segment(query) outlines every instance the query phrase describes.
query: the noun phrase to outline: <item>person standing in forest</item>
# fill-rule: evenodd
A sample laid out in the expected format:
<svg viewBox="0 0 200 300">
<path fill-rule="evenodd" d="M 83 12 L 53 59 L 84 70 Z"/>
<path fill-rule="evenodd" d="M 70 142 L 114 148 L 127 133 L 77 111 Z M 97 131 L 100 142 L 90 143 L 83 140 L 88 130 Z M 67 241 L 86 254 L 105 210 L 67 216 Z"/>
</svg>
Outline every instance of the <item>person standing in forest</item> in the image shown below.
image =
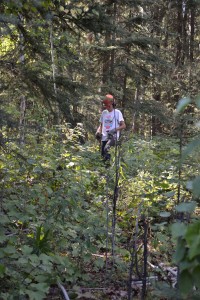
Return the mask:
<svg viewBox="0 0 200 300">
<path fill-rule="evenodd" d="M 113 95 L 109 94 L 107 94 L 104 99 L 103 101 L 103 105 L 104 109 L 100 117 L 100 124 L 96 132 L 96 139 L 100 141 L 101 143 L 101 154 L 104 161 L 106 161 L 110 160 L 110 155 L 109 151 L 110 147 L 115 145 L 117 140 L 119 139 L 121 130 L 126 128 L 125 122 L 122 114 L 121 111 L 115 108 L 115 101 Z"/>
</svg>

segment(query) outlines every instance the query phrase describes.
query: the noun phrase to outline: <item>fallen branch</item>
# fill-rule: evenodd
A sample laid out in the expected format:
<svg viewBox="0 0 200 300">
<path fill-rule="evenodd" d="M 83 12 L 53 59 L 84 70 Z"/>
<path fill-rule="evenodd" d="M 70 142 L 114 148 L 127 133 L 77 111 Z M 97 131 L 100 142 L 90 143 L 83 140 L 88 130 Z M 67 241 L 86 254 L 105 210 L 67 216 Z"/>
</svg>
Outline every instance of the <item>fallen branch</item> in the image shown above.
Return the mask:
<svg viewBox="0 0 200 300">
<path fill-rule="evenodd" d="M 69 296 L 68 296 L 67 292 L 62 284 L 58 282 L 59 283 L 57 283 L 60 289 L 61 289 L 64 296 L 65 300 L 70 300 Z"/>
<path fill-rule="evenodd" d="M 156 271 L 168 272 L 167 273 L 168 278 L 172 281 L 172 286 L 174 287 L 176 285 L 177 281 L 177 267 L 171 268 L 173 267 L 167 267 L 162 263 L 161 263 L 157 266 L 156 266 L 149 262 L 147 262 L 150 267 Z"/>
</svg>

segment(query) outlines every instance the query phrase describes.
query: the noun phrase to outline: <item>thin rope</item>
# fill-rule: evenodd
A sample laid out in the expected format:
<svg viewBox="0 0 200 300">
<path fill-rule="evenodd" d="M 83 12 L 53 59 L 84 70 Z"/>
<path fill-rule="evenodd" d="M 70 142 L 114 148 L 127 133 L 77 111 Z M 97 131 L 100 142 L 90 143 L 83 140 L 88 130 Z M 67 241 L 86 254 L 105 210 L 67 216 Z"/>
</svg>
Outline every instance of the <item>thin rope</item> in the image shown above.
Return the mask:
<svg viewBox="0 0 200 300">
<path fill-rule="evenodd" d="M 107 278 L 108 264 L 108 253 L 109 237 L 109 214 L 108 199 L 108 179 L 109 177 L 107 173 L 106 178 L 106 276 Z"/>
<path fill-rule="evenodd" d="M 112 224 L 112 253 L 113 259 L 114 261 L 115 245 L 115 239 L 116 221 L 116 215 L 117 203 L 118 195 L 119 185 L 118 187 L 119 179 L 119 151 L 116 150 L 115 157 L 115 168 L 116 166 L 115 173 L 115 182 L 113 198 L 113 207 Z"/>
<path fill-rule="evenodd" d="M 113 262 L 114 265 L 115 249 L 115 238 L 116 218 L 116 205 L 118 196 L 118 192 L 119 186 L 118 188 L 119 178 L 119 167 L 120 157 L 119 144 L 117 139 L 117 135 L 116 133 L 115 148 L 115 153 L 114 157 L 115 167 L 115 184 L 113 197 L 112 206 L 112 250 L 111 250 Z M 106 272 L 105 272 L 107 276 L 108 266 L 108 256 L 109 238 L 109 202 L 108 195 L 109 181 L 108 183 L 109 175 L 107 170 L 106 179 Z M 115 130 L 117 127 L 117 120 L 119 124 L 119 120 L 116 119 L 116 112 L 114 108 L 114 115 L 113 119 L 115 120 Z"/>
<path fill-rule="evenodd" d="M 120 161 L 119 153 L 120 155 L 117 138 L 116 136 L 115 147 L 115 182 L 113 198 L 113 202 L 112 219 L 112 256 L 113 262 L 114 264 L 115 256 L 115 239 L 116 221 L 116 212 L 118 195 L 118 191 L 119 187 L 118 188 L 119 178 L 119 159 Z M 114 109 L 115 127 L 116 129 L 116 121 L 117 121 L 115 117 L 115 109 Z"/>
</svg>

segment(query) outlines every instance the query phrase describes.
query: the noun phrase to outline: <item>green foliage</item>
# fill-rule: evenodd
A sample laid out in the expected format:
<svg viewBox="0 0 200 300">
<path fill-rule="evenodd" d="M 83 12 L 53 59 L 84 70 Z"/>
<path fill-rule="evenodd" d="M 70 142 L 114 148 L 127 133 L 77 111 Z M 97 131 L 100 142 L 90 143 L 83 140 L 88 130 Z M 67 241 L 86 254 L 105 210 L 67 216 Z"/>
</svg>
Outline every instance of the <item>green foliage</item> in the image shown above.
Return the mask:
<svg viewBox="0 0 200 300">
<path fill-rule="evenodd" d="M 44 230 L 42 227 L 42 225 L 40 225 L 40 226 L 36 228 L 36 233 L 31 237 L 31 234 L 27 235 L 31 238 L 30 245 L 34 248 L 33 249 L 32 253 L 38 255 L 38 256 L 42 253 L 48 254 L 50 251 L 50 246 L 49 244 L 50 240 L 49 235 L 50 231 L 49 229 L 45 231 Z"/>
<path fill-rule="evenodd" d="M 174 260 L 180 265 L 180 288 L 186 294 L 197 281 L 199 274 L 199 249 L 198 226 L 192 226 L 194 219 L 198 225 L 198 211 L 200 193 L 199 162 L 199 124 L 196 118 L 200 104 L 200 98 L 181 95 L 193 95 L 199 86 L 198 47 L 198 1 L 185 1 L 184 14 L 175 1 L 166 6 L 166 1 L 114 1 L 111 6 L 109 1 L 98 1 L 2 0 L 0 18 L 1 24 L 0 125 L 1 129 L 0 140 L 1 153 L 0 158 L 0 225 L 0 299 L 43 299 L 48 296 L 51 287 L 60 282 L 64 282 L 68 288 L 73 290 L 74 285 L 100 284 L 105 272 L 105 251 L 110 252 L 110 246 L 113 192 L 116 188 L 115 161 L 108 170 L 99 161 L 99 153 L 96 145 L 91 146 L 84 129 L 76 124 L 83 121 L 87 126 L 89 134 L 93 134 L 98 120 L 97 112 L 100 107 L 99 94 L 111 92 L 116 96 L 118 106 L 123 108 L 128 129 L 134 115 L 137 131 L 145 134 L 145 138 L 135 136 L 124 142 L 120 150 L 122 155 L 120 162 L 117 206 L 116 243 L 114 263 L 115 272 L 109 278 L 115 282 L 126 281 L 132 253 L 134 253 L 135 276 L 141 277 L 143 273 L 144 219 L 148 225 L 148 260 L 170 264 L 175 247 L 175 239 L 179 239 Z M 157 295 L 164 298 L 166 294 L 176 299 L 177 294 L 169 283 L 158 287 Z M 21 100 L 24 96 L 25 102 L 25 119 L 21 119 Z M 25 145 L 18 144 L 23 129 L 25 136 Z M 155 132 L 166 132 L 166 136 L 154 137 Z M 173 222 L 173 239 L 169 229 Z M 173 114 L 177 101 L 181 98 L 176 108 L 175 119 Z M 85 297 L 93 297 L 88 293 Z M 184 222 L 174 222 L 178 219 Z"/>
<path fill-rule="evenodd" d="M 80 131 L 70 129 L 61 144 L 59 130 L 54 131 L 47 130 L 41 138 L 41 144 L 36 143 L 37 136 L 32 135 L 28 136 L 31 144 L 21 149 L 11 142 L 6 144 L 6 150 L 1 157 L 1 165 L 2 175 L 1 188 L 3 192 L 3 197 L 1 201 L 1 210 L 0 255 L 1 259 L 0 272 L 1 298 L 6 300 L 8 291 L 13 297 L 28 296 L 32 299 L 43 299 L 48 292 L 51 285 L 56 284 L 58 278 L 72 286 L 80 280 L 87 281 L 89 276 L 84 272 L 84 266 L 90 263 L 92 258 L 92 253 L 96 253 L 101 246 L 105 247 L 105 240 L 106 232 L 104 227 L 106 214 L 102 206 L 102 191 L 105 187 L 104 177 L 100 178 L 95 165 L 98 153 L 94 153 L 94 149 L 86 145 L 82 146 L 79 141 Z M 102 268 L 104 264 L 103 258 L 94 262 L 94 269 Z"/>
<path fill-rule="evenodd" d="M 84 132 L 77 127 L 73 129 L 67 125 L 50 129 L 44 127 L 38 144 L 37 132 L 29 132 L 27 138 L 28 144 L 21 148 L 12 142 L 7 142 L 1 157 L 2 180 L 0 185 L 3 192 L 3 197 L 1 201 L 0 262 L 0 275 L 1 295 L 2 299 L 6 299 L 8 291 L 14 298 L 19 296 L 42 299 L 48 294 L 52 285 L 63 282 L 71 289 L 76 285 L 82 284 L 87 285 L 92 279 L 92 273 L 99 274 L 105 271 L 105 258 L 97 256 L 106 250 L 110 252 L 110 242 L 107 250 L 107 231 L 106 224 L 111 225 L 111 217 L 107 221 L 106 201 L 108 201 L 109 214 L 112 214 L 112 199 L 116 179 L 115 175 L 114 148 L 112 154 L 113 161 L 109 170 L 101 163 L 97 145 L 92 146 L 88 143 L 82 144 L 80 137 Z M 127 278 L 127 269 L 130 262 L 133 242 L 136 237 L 135 227 L 138 223 L 138 236 L 143 234 L 142 220 L 145 216 L 149 223 L 151 252 L 148 259 L 162 257 L 167 264 L 171 261 L 174 250 L 174 243 L 169 230 L 169 225 L 173 220 L 175 213 L 192 216 L 198 202 L 191 201 L 191 193 L 188 186 L 191 171 L 196 174 L 194 166 L 195 158 L 187 160 L 182 170 L 183 174 L 181 185 L 181 199 L 184 203 L 177 204 L 176 191 L 180 182 L 177 173 L 179 166 L 179 147 L 176 139 L 170 139 L 156 138 L 148 141 L 136 137 L 122 144 L 120 150 L 123 154 L 120 163 L 119 195 L 117 206 L 115 276 L 111 277 L 114 281 L 118 277 Z M 175 223 L 174 228 L 174 238 L 182 238 L 186 231 L 186 226 L 181 223 L 181 228 Z M 177 247 L 177 257 L 184 259 L 185 255 L 185 243 Z M 138 237 L 137 255 L 140 262 L 142 257 L 142 238 Z M 198 245 L 193 245 L 192 260 L 197 254 Z M 142 264 L 137 268 L 142 275 Z M 99 278 L 96 274 L 96 279 L 98 284 Z"/>
<path fill-rule="evenodd" d="M 200 268 L 199 264 L 200 254 L 200 224 L 199 220 L 191 224 L 190 223 L 187 227 L 183 224 L 175 224 L 172 228 L 172 234 L 176 237 L 178 237 L 176 251 L 174 255 L 174 260 L 179 266 L 180 270 L 179 279 L 178 284 L 179 282 L 179 287 L 183 295 L 187 295 L 192 292 L 194 287 L 199 288 L 199 284 Z"/>
<path fill-rule="evenodd" d="M 174 256 L 174 261 L 178 266 L 179 270 L 178 283 L 179 290 L 183 297 L 185 299 L 191 295 L 194 295 L 194 299 L 199 296 L 198 290 L 199 288 L 200 264 L 200 240 L 199 236 L 200 232 L 200 222 L 198 217 L 195 217 L 191 224 L 187 224 L 184 222 L 180 223 L 174 223 L 172 226 L 172 233 L 173 237 L 177 240 L 177 244 L 176 249 Z M 190 182 L 189 180 L 186 185 L 196 201 L 189 201 L 191 202 L 184 201 L 175 207 L 176 211 L 184 215 L 189 214 L 193 214 L 198 205 L 200 193 L 199 190 L 199 171 L 197 168 L 197 173 L 193 174 L 193 178 Z M 196 148 L 199 144 L 199 137 L 195 137 L 195 139 L 191 143 L 187 145 L 183 153 L 182 160 L 182 164 L 185 162 L 189 155 L 191 159 L 191 154 Z M 177 113 L 182 112 L 192 100 L 189 98 L 185 98 L 180 101 L 177 108 Z M 198 157 L 198 154 L 195 156 Z"/>
<path fill-rule="evenodd" d="M 128 201 L 133 207 L 134 204 L 137 208 L 139 203 L 144 202 L 145 203 L 145 211 L 149 205 L 151 209 L 148 214 L 153 217 L 159 214 L 162 206 L 163 214 L 166 210 L 170 210 L 175 204 L 176 198 L 176 192 L 178 181 L 176 171 L 179 165 L 179 150 L 176 140 L 167 140 L 160 138 L 155 139 L 152 141 L 142 141 L 135 138 L 125 145 L 124 156 L 124 167 L 126 175 L 124 181 L 129 183 L 127 193 L 125 193 Z M 182 183 L 184 186 L 184 181 Z"/>
</svg>

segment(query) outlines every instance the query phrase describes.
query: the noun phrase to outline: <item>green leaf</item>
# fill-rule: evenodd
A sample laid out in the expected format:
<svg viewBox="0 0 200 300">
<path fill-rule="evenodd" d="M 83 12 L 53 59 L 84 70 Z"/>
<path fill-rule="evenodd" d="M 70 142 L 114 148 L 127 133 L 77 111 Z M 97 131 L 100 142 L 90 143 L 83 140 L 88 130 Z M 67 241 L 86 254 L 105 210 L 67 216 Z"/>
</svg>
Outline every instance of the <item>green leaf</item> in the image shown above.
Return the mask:
<svg viewBox="0 0 200 300">
<path fill-rule="evenodd" d="M 158 240 L 162 243 L 165 243 L 167 238 L 166 234 L 162 234 L 161 232 L 158 232 L 157 235 Z"/>
<path fill-rule="evenodd" d="M 195 98 L 195 102 L 198 108 L 200 108 L 200 95 L 199 95 Z"/>
<path fill-rule="evenodd" d="M 22 253 L 25 255 L 30 255 L 32 251 L 32 248 L 26 245 L 23 245 L 21 248 Z"/>
<path fill-rule="evenodd" d="M 174 252 L 174 256 L 173 256 L 176 263 L 179 263 L 184 257 L 186 253 L 187 249 L 186 250 L 186 245 L 185 240 L 179 238 L 175 253 Z"/>
<path fill-rule="evenodd" d="M 194 279 L 194 283 L 197 288 L 200 288 L 200 266 L 196 266 L 198 267 L 195 267 L 192 273 Z"/>
<path fill-rule="evenodd" d="M 186 188 L 191 191 L 192 191 L 193 185 L 193 181 L 188 181 L 186 184 Z"/>
<path fill-rule="evenodd" d="M 37 173 L 35 174 L 39 173 L 39 174 L 43 172 L 42 168 L 39 166 L 37 166 L 33 168 L 33 173 Z"/>
<path fill-rule="evenodd" d="M 196 236 L 196 237 L 193 241 L 189 249 L 188 255 L 190 260 L 191 259 L 192 259 L 197 256 L 200 255 L 200 236 Z"/>
<path fill-rule="evenodd" d="M 9 218 L 8 217 L 8 216 L 1 214 L 0 213 L 1 226 L 6 224 L 10 222 Z"/>
<path fill-rule="evenodd" d="M 179 263 L 180 272 L 184 271 L 185 270 L 189 270 L 193 268 L 194 266 L 194 261 L 192 261 L 184 260 Z"/>
<path fill-rule="evenodd" d="M 193 180 L 192 185 L 192 189 L 194 197 L 199 197 L 200 195 L 200 176 L 198 176 Z"/>
<path fill-rule="evenodd" d="M 0 249 L 0 260 L 4 258 L 6 256 L 3 250 L 4 249 Z"/>
<path fill-rule="evenodd" d="M 198 221 L 190 225 L 189 226 L 186 233 L 185 234 L 185 238 L 189 246 L 192 245 L 193 241 L 200 235 L 200 221 Z"/>
<path fill-rule="evenodd" d="M 84 262 L 86 263 L 91 261 L 92 254 L 90 253 L 86 253 L 83 258 Z"/>
<path fill-rule="evenodd" d="M 31 262 L 31 263 L 36 264 L 38 264 L 39 259 L 37 255 L 33 254 L 30 256 L 29 257 L 29 258 Z"/>
<path fill-rule="evenodd" d="M 9 238 L 4 235 L 0 235 L 0 243 L 2 243 L 8 240 L 8 239 Z"/>
<path fill-rule="evenodd" d="M 192 202 L 182 203 L 181 203 L 175 207 L 176 211 L 181 212 L 186 212 L 191 213 L 195 210 L 197 203 L 194 201 L 190 201 Z"/>
<path fill-rule="evenodd" d="M 162 217 L 167 217 L 165 218 L 170 217 L 171 213 L 170 215 L 170 212 L 161 212 L 159 215 Z"/>
<path fill-rule="evenodd" d="M 103 268 L 104 264 L 104 260 L 101 258 L 97 258 L 94 263 L 96 267 L 101 268 Z"/>
<path fill-rule="evenodd" d="M 28 289 L 24 291 L 26 292 L 26 293 L 29 297 L 29 299 L 34 300 L 41 300 L 45 299 L 46 293 L 43 291 L 39 291 L 37 290 L 35 291 Z"/>
<path fill-rule="evenodd" d="M 174 196 L 176 192 L 174 191 L 169 191 L 171 192 L 167 192 L 162 195 L 166 197 L 169 198 Z"/>
<path fill-rule="evenodd" d="M 43 263 L 44 264 L 51 264 L 52 262 L 52 257 L 47 255 L 43 253 L 42 254 L 41 253 L 39 257 L 40 259 Z"/>
<path fill-rule="evenodd" d="M 27 158 L 27 162 L 31 165 L 34 165 L 36 163 L 34 159 L 33 158 L 29 158 L 28 160 Z"/>
<path fill-rule="evenodd" d="M 200 139 L 196 139 L 194 140 L 190 143 L 189 143 L 185 149 L 183 151 L 182 156 L 182 160 L 186 159 L 186 157 L 192 153 L 197 147 L 200 147 Z"/>
<path fill-rule="evenodd" d="M 189 103 L 191 103 L 191 99 L 189 97 L 185 97 L 185 98 L 180 99 L 177 105 L 176 112 L 176 114 L 178 114 L 182 112 Z"/>
<path fill-rule="evenodd" d="M 4 265 L 0 264 L 0 278 L 2 278 L 5 272 L 5 268 L 6 269 Z"/>
<path fill-rule="evenodd" d="M 191 274 L 186 270 L 180 273 L 179 282 L 179 286 L 182 293 L 185 294 L 189 293 L 193 287 L 193 282 Z"/>
<path fill-rule="evenodd" d="M 183 236 L 185 233 L 187 228 L 185 224 L 183 223 L 174 223 L 173 225 L 172 223 L 171 229 L 173 237 L 175 238 Z"/>
<path fill-rule="evenodd" d="M 46 189 L 49 195 L 51 195 L 53 192 L 53 190 L 49 187 L 47 185 Z"/>
<path fill-rule="evenodd" d="M 35 280 L 38 282 L 43 283 L 41 282 L 45 283 L 48 282 L 50 275 L 48 274 L 37 274 L 39 275 L 35 275 Z"/>
<path fill-rule="evenodd" d="M 43 292 L 47 292 L 49 288 L 48 284 L 46 283 L 33 283 L 29 286 L 36 290 Z"/>
<path fill-rule="evenodd" d="M 4 249 L 4 251 L 3 249 L 4 253 L 7 253 L 5 254 L 10 255 L 16 252 L 16 251 L 15 247 L 11 245 L 7 245 Z"/>
</svg>

